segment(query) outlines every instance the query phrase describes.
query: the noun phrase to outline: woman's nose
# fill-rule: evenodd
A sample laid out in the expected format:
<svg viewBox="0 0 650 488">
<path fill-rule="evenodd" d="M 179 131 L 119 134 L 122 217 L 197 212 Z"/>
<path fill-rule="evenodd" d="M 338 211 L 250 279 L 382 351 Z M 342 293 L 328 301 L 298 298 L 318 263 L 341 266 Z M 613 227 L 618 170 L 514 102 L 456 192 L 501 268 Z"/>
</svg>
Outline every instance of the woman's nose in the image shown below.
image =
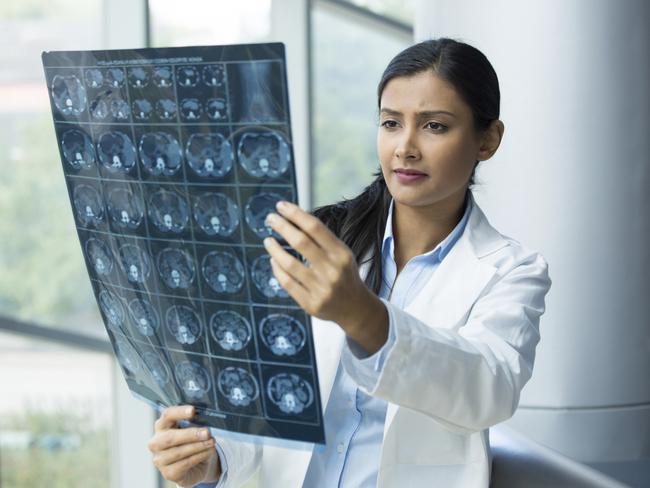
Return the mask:
<svg viewBox="0 0 650 488">
<path fill-rule="evenodd" d="M 397 145 L 395 149 L 395 156 L 399 159 L 419 159 L 421 155 L 415 138 L 415 134 L 411 131 L 405 130 Z"/>
</svg>

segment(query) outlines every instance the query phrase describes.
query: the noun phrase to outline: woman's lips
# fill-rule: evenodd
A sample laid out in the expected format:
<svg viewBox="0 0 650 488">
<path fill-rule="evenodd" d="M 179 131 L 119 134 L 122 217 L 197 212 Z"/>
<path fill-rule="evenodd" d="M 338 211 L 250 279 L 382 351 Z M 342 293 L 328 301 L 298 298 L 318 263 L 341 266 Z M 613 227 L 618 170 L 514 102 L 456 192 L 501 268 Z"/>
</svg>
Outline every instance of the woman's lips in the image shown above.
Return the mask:
<svg viewBox="0 0 650 488">
<path fill-rule="evenodd" d="M 394 171 L 399 181 L 403 183 L 409 183 L 419 181 L 424 179 L 427 175 L 424 173 L 413 170 L 401 170 L 399 169 Z"/>
</svg>

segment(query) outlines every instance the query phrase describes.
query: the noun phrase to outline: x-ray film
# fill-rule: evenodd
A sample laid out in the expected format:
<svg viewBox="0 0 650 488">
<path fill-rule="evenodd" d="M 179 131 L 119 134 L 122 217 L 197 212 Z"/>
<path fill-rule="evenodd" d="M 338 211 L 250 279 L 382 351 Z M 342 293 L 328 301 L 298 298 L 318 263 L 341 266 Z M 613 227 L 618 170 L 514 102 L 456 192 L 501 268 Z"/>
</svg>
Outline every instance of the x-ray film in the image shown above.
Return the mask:
<svg viewBox="0 0 650 488">
<path fill-rule="evenodd" d="M 286 243 L 264 221 L 279 200 L 297 201 L 297 197 L 283 44 L 273 43 L 225 46 L 43 53 L 43 62 L 60 154 L 80 242 L 97 302 L 117 358 L 131 392 L 159 407 L 189 403 L 196 406 L 198 423 L 235 433 L 320 444 L 325 443 L 310 318 L 280 285 L 274 275 L 262 239 L 273 234 L 288 249 Z"/>
</svg>

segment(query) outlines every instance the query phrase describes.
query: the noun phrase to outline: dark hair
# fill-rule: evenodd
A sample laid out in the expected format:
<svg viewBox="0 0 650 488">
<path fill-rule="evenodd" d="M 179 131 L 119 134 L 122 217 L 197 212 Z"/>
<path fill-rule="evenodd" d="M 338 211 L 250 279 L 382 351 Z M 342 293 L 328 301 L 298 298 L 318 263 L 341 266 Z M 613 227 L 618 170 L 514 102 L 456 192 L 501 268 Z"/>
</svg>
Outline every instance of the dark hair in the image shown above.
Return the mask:
<svg viewBox="0 0 650 488">
<path fill-rule="evenodd" d="M 378 107 L 384 89 L 389 81 L 396 77 L 411 76 L 427 70 L 431 70 L 454 87 L 458 94 L 472 109 L 475 130 L 480 131 L 485 130 L 491 122 L 499 117 L 500 95 L 497 75 L 487 58 L 477 49 L 465 43 L 449 38 L 439 38 L 421 42 L 411 46 L 399 53 L 390 61 L 383 74 L 377 88 Z M 370 250 L 368 260 L 372 260 L 364 283 L 378 295 L 381 289 L 382 267 L 381 246 L 391 198 L 380 168 L 374 175 L 375 180 L 356 197 L 314 209 L 313 213 L 331 229 L 352 251 L 359 265 Z M 468 183 L 468 189 L 476 184 L 474 177 L 479 161 L 476 162 Z"/>
</svg>

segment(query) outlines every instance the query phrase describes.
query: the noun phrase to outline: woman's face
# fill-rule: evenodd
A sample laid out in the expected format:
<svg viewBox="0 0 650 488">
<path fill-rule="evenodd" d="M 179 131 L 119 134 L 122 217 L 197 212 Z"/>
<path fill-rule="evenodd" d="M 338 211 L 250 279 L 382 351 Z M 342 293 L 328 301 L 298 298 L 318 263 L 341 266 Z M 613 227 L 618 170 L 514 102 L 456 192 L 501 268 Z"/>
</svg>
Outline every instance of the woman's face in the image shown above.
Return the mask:
<svg viewBox="0 0 650 488">
<path fill-rule="evenodd" d="M 473 126 L 473 116 L 470 108 L 459 96 L 450 84 L 440 78 L 428 69 L 413 76 L 394 78 L 387 83 L 381 96 L 377 146 L 383 175 L 392 196 L 399 204 L 416 207 L 448 203 L 453 205 L 464 198 L 470 176 L 477 158 L 481 141 Z M 404 170 L 422 172 L 422 176 L 410 179 L 399 175 Z"/>
</svg>

